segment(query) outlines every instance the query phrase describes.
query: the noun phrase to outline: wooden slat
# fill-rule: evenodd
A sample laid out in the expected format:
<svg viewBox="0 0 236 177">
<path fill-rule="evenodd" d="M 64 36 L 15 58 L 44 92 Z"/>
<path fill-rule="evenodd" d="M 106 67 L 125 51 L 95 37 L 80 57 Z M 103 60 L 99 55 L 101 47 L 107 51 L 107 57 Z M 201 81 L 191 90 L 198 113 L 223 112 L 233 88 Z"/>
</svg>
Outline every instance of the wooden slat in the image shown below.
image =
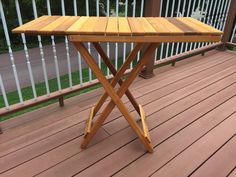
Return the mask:
<svg viewBox="0 0 236 177">
<path fill-rule="evenodd" d="M 164 24 L 160 22 L 162 18 L 160 18 L 148 17 L 147 19 L 149 22 L 155 29 L 158 33 L 163 34 L 167 34 L 171 32 L 169 28 L 167 28 Z M 181 29 L 180 32 L 182 33 Z"/>
<path fill-rule="evenodd" d="M 149 35 L 156 34 L 156 32 L 154 28 L 152 26 L 145 18 L 141 17 L 136 18 L 130 17 L 128 19 L 129 23 L 132 33 L 132 35 Z"/>
<path fill-rule="evenodd" d="M 107 25 L 108 17 L 99 17 L 95 26 L 93 30 L 93 33 L 96 34 L 105 34 Z"/>
<path fill-rule="evenodd" d="M 51 23 L 50 23 L 42 28 L 38 30 L 41 32 L 39 33 L 45 34 L 53 32 L 51 31 L 56 31 L 55 29 L 60 26 L 63 26 L 65 22 L 71 18 L 70 16 L 62 16 L 58 18 Z"/>
<path fill-rule="evenodd" d="M 145 38 L 143 38 L 143 42 L 147 42 L 146 36 L 160 36 L 165 35 L 165 38 L 162 42 L 180 42 L 182 41 L 172 40 L 168 41 L 166 38 L 168 36 L 177 36 L 186 34 L 189 35 L 215 35 L 220 36 L 222 32 L 196 20 L 191 18 L 185 17 L 172 18 L 172 17 L 165 18 L 161 17 L 128 17 L 130 18 L 122 17 L 91 17 L 85 16 L 81 17 L 57 16 L 43 16 L 17 28 L 12 31 L 15 33 L 19 33 L 21 32 L 35 34 L 60 35 L 64 34 L 65 35 L 78 34 L 83 36 L 83 34 L 90 35 L 97 35 L 118 36 L 124 37 L 128 35 L 139 36 L 145 36 Z M 185 36 L 186 40 L 181 42 L 191 42 L 192 39 L 194 43 L 195 42 L 216 42 L 202 36 L 203 40 L 193 38 L 190 36 Z M 138 42 L 136 38 L 132 38 L 126 41 L 126 38 L 121 38 L 117 42 Z M 101 41 L 108 42 L 107 40 L 98 39 Z M 108 39 L 114 42 L 115 38 Z M 130 40 L 134 39 L 134 41 Z"/>
<path fill-rule="evenodd" d="M 89 17 L 85 16 L 87 17 L 82 16 L 84 17 L 81 17 L 74 23 L 66 30 L 66 34 L 78 34 L 78 30 L 80 30 L 80 29 L 85 23 L 89 18 Z"/>
<path fill-rule="evenodd" d="M 145 33 L 141 26 L 140 25 L 134 18 L 131 17 L 129 18 L 128 19 L 130 26 L 130 27 L 132 34 L 133 35 L 144 35 Z"/>
<path fill-rule="evenodd" d="M 193 29 L 199 33 L 206 34 L 212 34 L 214 33 L 205 28 L 192 22 L 190 19 L 190 21 L 187 19 L 183 18 L 179 17 L 181 18 L 176 18 L 177 20 L 181 22 L 187 26 L 188 26 Z"/>
<path fill-rule="evenodd" d="M 26 29 L 25 30 L 26 33 L 36 34 L 40 33 L 40 29 L 41 29 L 47 25 L 50 25 L 48 24 L 52 23 L 57 19 L 61 17 L 62 16 L 51 16 L 42 21 L 38 23 L 35 23 L 35 24 L 31 26 Z"/>
<path fill-rule="evenodd" d="M 53 33 L 58 34 L 65 34 L 67 29 L 75 23 L 80 17 L 76 16 L 71 16 L 68 20 L 64 21 L 64 23 L 57 27 L 53 30 Z"/>
<path fill-rule="evenodd" d="M 197 35 L 201 34 L 201 31 L 199 31 L 195 29 L 188 25 L 187 25 L 179 20 L 178 20 L 175 18 L 167 18 L 168 21 L 178 28 L 182 30 L 184 34 L 193 35 Z"/>
<path fill-rule="evenodd" d="M 118 17 L 109 17 L 107 24 L 106 31 L 106 35 L 118 35 L 119 30 L 118 27 Z"/>
<path fill-rule="evenodd" d="M 51 17 L 48 16 L 42 16 L 38 18 L 27 23 L 12 30 L 13 33 L 24 33 L 26 30 L 27 29 L 31 27 L 36 24 L 38 24 L 47 19 Z"/>
<path fill-rule="evenodd" d="M 169 33 L 169 35 L 178 34 L 183 35 L 184 33 L 184 31 L 178 27 L 171 23 L 166 19 L 161 17 L 153 18 L 155 17 L 151 17 L 147 18 L 147 19 L 152 26 L 154 27 L 158 34 L 164 35 L 168 35 Z"/>
<path fill-rule="evenodd" d="M 119 17 L 118 21 L 119 19 L 119 35 L 131 35 L 131 31 L 128 20 L 126 17 Z"/>
<path fill-rule="evenodd" d="M 197 26 L 202 29 L 202 28 L 206 30 L 211 34 L 214 33 L 212 34 L 216 34 L 220 35 L 218 34 L 223 34 L 223 32 L 219 30 L 218 30 L 215 28 L 209 25 L 203 23 L 193 18 L 187 17 L 183 19 L 189 22 L 191 22 L 191 24 L 195 24 L 195 26 Z"/>
<path fill-rule="evenodd" d="M 86 21 L 81 27 L 80 29 L 79 27 L 78 33 L 81 34 L 88 34 L 93 33 L 93 32 L 98 20 L 98 17 L 89 17 Z"/>
</svg>

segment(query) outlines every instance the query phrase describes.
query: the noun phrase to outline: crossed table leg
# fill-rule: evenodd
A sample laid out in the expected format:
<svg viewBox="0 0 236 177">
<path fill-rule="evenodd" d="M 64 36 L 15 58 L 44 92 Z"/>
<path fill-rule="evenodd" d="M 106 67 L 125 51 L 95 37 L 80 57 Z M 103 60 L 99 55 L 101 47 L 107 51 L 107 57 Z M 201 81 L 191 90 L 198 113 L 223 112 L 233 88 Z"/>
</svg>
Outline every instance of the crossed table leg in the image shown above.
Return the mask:
<svg viewBox="0 0 236 177">
<path fill-rule="evenodd" d="M 148 61 L 159 44 L 157 43 L 150 43 L 143 55 L 136 65 L 130 73 L 126 80 L 123 81 L 121 78 L 126 70 L 137 54 L 140 49 L 142 48 L 143 44 L 137 44 L 124 63 L 121 68 L 117 72 L 116 70 L 105 53 L 102 49 L 99 43 L 93 43 L 95 48 L 101 56 L 108 67 L 111 71 L 114 76 L 113 80 L 109 83 L 84 45 L 80 42 L 74 42 L 75 46 L 82 56 L 86 62 L 95 74 L 105 90 L 106 91 L 95 106 L 91 110 L 89 118 L 87 122 L 87 126 L 85 131 L 85 135 L 82 143 L 80 148 L 86 148 L 88 144 L 93 137 L 97 131 L 102 125 L 105 120 L 114 108 L 116 105 L 118 108 L 144 145 L 149 152 L 153 152 L 153 149 L 145 119 L 144 111 L 141 105 L 138 105 L 131 93 L 128 89 L 129 87 L 147 62 Z M 140 115 L 142 122 L 142 130 L 139 126 L 125 106 L 121 99 L 121 98 L 125 93 L 129 99 L 136 110 Z M 107 105 L 102 112 L 95 122 L 92 125 L 92 120 L 103 104 L 108 96 L 111 97 L 111 101 Z M 117 83 L 121 84 L 117 92 L 114 88 Z"/>
</svg>

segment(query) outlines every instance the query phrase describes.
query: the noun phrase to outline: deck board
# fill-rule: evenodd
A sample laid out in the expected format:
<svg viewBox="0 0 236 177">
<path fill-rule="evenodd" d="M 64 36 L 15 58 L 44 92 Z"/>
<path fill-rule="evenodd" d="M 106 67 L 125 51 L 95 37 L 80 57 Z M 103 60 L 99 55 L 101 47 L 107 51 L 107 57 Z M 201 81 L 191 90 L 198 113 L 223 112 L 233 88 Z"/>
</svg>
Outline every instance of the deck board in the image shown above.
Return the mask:
<svg viewBox="0 0 236 177">
<path fill-rule="evenodd" d="M 232 169 L 229 173 L 227 177 L 236 177 L 236 167 L 233 168 L 235 169 Z"/>
<path fill-rule="evenodd" d="M 194 177 L 198 177 L 219 176 L 227 176 L 228 172 L 235 167 L 236 162 L 236 158 L 230 158 L 233 157 L 231 156 L 236 157 L 236 150 L 235 152 L 236 146 L 236 139 L 234 136 L 233 138 L 229 140 L 226 144 L 224 144 L 222 148 L 219 148 L 219 149 L 213 156 L 206 160 L 207 161 L 198 168 L 192 175 Z M 217 169 L 219 170 L 214 170 Z"/>
<path fill-rule="evenodd" d="M 117 109 L 115 109 L 98 134 L 86 150 L 82 150 L 79 148 L 86 119 L 90 108 L 102 92 L 97 91 L 67 100 L 65 108 L 59 109 L 57 104 L 20 116 L 23 120 L 22 125 L 18 122 L 16 127 L 6 129 L 4 134 L 0 136 L 0 173 L 4 172 L 1 176 L 72 176 L 107 176 L 111 175 L 122 176 L 172 175 L 177 176 L 192 174 L 200 174 L 201 170 L 207 167 L 215 168 L 218 163 L 213 163 L 220 154 L 226 154 L 231 151 L 225 147 L 235 139 L 229 140 L 236 132 L 235 128 L 236 118 L 234 114 L 236 108 L 232 106 L 236 104 L 236 66 L 235 53 L 227 51 L 213 51 L 213 53 L 189 62 L 183 61 L 177 63 L 176 68 L 166 69 L 154 71 L 159 75 L 149 80 L 137 79 L 131 88 L 138 101 L 144 106 L 150 131 L 150 135 L 154 145 L 155 150 L 153 154 L 146 153 L 144 148 Z M 45 116 L 41 119 L 30 119 L 31 115 L 36 115 L 41 112 Z M 217 168 L 227 174 L 234 168 L 230 165 L 223 169 Z M 125 97 L 123 99 L 129 110 L 133 111 L 132 107 Z M 232 164 L 234 159 L 229 156 L 228 163 Z M 221 136 L 218 140 L 215 136 Z M 192 159 L 186 158 L 192 155 Z"/>
</svg>

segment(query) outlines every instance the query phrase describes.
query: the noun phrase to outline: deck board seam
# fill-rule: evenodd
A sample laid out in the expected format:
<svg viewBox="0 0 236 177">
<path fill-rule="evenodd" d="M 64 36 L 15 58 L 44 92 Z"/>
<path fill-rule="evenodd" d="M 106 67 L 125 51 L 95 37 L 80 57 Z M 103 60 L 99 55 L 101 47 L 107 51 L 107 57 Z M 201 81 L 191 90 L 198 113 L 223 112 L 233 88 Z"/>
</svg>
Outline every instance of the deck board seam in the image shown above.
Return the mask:
<svg viewBox="0 0 236 177">
<path fill-rule="evenodd" d="M 206 99 L 214 95 L 215 95 L 215 93 L 211 95 L 197 103 L 186 109 L 186 110 L 191 108 L 193 106 L 200 103 L 201 102 Z M 57 149 L 56 148 L 63 145 L 64 144 L 66 143 L 64 143 L 62 144 L 42 154 L 41 155 L 45 154 L 53 150 L 53 149 Z M 74 139 L 76 139 L 82 136 L 77 136 L 77 137 L 72 139 L 72 140 L 66 141 L 69 142 L 73 140 Z M 157 126 L 159 126 L 166 122 L 170 120 L 169 118 L 168 120 L 167 120 L 161 124 L 159 125 Z M 178 115 L 177 113 L 174 117 Z M 35 158 L 37 157 L 32 158 L 31 160 Z M 123 129 L 129 128 L 127 127 Z M 124 129 L 119 130 L 121 131 Z M 23 162 L 25 163 L 28 161 Z M 162 143 L 161 141 L 160 145 Z M 20 165 L 19 163 L 18 167 Z M 16 165 L 15 167 L 17 167 Z"/>
<path fill-rule="evenodd" d="M 230 142 L 228 141 L 230 141 L 235 138 L 236 138 L 236 133 L 226 141 L 225 140 L 225 144 L 224 142 L 218 149 L 217 147 L 217 151 L 216 149 L 209 157 L 208 155 L 208 158 L 204 160 L 200 165 L 199 163 L 199 166 L 192 171 L 188 176 L 190 177 L 191 176 L 202 166 L 211 158 L 224 147 L 225 147 L 226 144 Z"/>
<path fill-rule="evenodd" d="M 207 132 L 202 135 L 189 145 L 187 147 L 180 151 L 180 152 L 170 159 L 163 165 L 154 172 L 149 175 L 151 176 L 162 168 L 171 161 L 175 158 L 181 154 L 190 147 L 202 138 L 209 133 L 214 129 L 216 128 L 222 123 L 228 119 L 233 115 L 236 113 L 236 109 L 235 111 L 221 121 L 213 127 L 207 131 Z M 196 121 L 200 119 L 201 117 L 196 120 Z M 183 129 L 187 127 L 187 126 L 183 128 Z M 235 136 L 236 134 L 232 135 Z M 155 148 L 158 146 L 153 147 Z"/>
<path fill-rule="evenodd" d="M 235 167 L 231 170 L 230 171 L 226 176 L 227 177 L 229 177 L 236 169 L 236 164 Z"/>
<path fill-rule="evenodd" d="M 236 97 L 236 94 L 234 94 L 234 95 L 225 101 L 218 105 L 212 109 L 208 111 L 196 119 L 180 129 L 156 145 L 155 144 L 154 149 L 156 148 L 164 142 L 171 138 L 172 137 L 177 134 L 181 131 L 187 127 L 200 119 L 210 112 L 212 111 L 224 103 L 225 103 L 234 97 Z M 233 112 L 233 113 L 228 116 L 216 125 L 209 130 L 203 135 L 198 139 L 192 143 L 183 150 L 177 154 L 177 155 L 172 158 L 162 166 L 156 170 L 156 171 L 151 174 L 150 175 L 150 176 L 160 169 L 168 163 L 173 159 L 183 152 L 183 151 L 189 147 L 194 143 L 199 140 L 199 139 L 205 135 L 220 124 L 221 123 L 226 120 L 232 115 L 236 113 L 236 111 Z M 144 153 L 138 157 L 134 160 L 126 165 L 126 166 L 122 168 L 118 171 L 113 174 L 112 176 L 113 176 L 119 172 L 120 171 L 124 169 L 129 165 L 136 161 L 144 155 L 147 153 Z M 161 124 L 156 126 L 151 129 L 150 128 L 150 132 L 159 127 Z M 169 121 L 171 119 L 175 118 L 178 114 L 176 115 L 164 122 L 164 123 Z M 190 109 L 189 107 L 188 109 Z M 136 137 L 135 139 L 137 139 Z"/>
<path fill-rule="evenodd" d="M 132 141 L 128 141 L 130 142 L 125 144 L 127 145 L 128 144 L 134 140 L 130 140 Z M 127 127 L 123 129 L 119 131 L 119 132 L 127 128 L 130 128 L 128 127 Z M 191 123 L 186 126 L 186 127 L 191 124 L 193 123 Z M 150 130 L 152 130 L 156 128 L 158 127 L 156 127 L 152 129 Z M 219 104 L 217 107 L 220 106 Z M 100 161 L 99 159 L 97 162 Z M 235 96 L 234 94 L 233 98 Z M 229 100 L 228 98 L 227 102 Z M 125 145 L 121 146 L 124 147 L 124 146 Z M 113 153 L 115 152 L 114 150 Z M 116 133 L 118 133 L 117 131 Z M 135 139 L 137 139 L 136 137 Z M 214 109 L 215 109 L 215 108 L 214 107 Z M 204 113 L 204 115 L 205 115 L 205 114 Z M 199 119 L 199 118 L 198 117 L 198 119 Z M 194 122 L 195 122 L 195 121 L 194 120 Z M 182 129 L 181 128 L 181 130 L 182 130 Z M 163 142 L 164 142 L 164 141 L 163 140 Z M 120 149 L 120 148 L 119 147 L 119 149 Z"/>
</svg>

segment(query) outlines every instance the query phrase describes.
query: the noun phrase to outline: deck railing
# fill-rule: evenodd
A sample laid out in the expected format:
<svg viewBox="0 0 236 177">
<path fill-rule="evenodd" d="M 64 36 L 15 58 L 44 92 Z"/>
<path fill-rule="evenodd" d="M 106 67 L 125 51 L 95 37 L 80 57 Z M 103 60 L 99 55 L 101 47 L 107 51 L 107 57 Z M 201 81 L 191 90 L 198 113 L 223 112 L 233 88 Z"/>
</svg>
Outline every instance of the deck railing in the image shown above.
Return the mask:
<svg viewBox="0 0 236 177">
<path fill-rule="evenodd" d="M 8 69 L 11 69 L 14 80 L 7 80 L 9 72 L 5 72 L 6 68 L 1 67 L 1 58 L 0 61 L 0 84 L 1 96 L 0 100 L 3 104 L 0 110 L 0 116 L 55 98 L 60 98 L 60 104 L 63 105 L 63 96 L 70 93 L 98 84 L 98 82 L 89 68 L 86 71 L 86 66 L 83 62 L 79 53 L 74 54 L 74 50 L 69 43 L 67 37 L 61 38 L 58 43 L 58 37 L 51 36 L 46 39 L 38 35 L 36 40 L 39 51 L 38 56 L 40 56 L 40 70 L 35 72 L 35 65 L 32 64 L 32 58 L 26 36 L 21 33 L 21 39 L 23 49 L 20 53 L 24 53 L 25 62 L 20 64 L 27 65 L 25 69 L 19 71 L 16 64 L 15 55 L 16 51 L 12 46 L 12 38 L 11 31 L 14 25 L 10 25 L 8 19 L 9 11 L 15 11 L 17 22 L 15 26 L 20 25 L 27 21 L 22 12 L 23 1 L 16 0 L 6 1 L 0 0 L 0 15 L 2 26 L 4 33 L 4 41 L 8 51 L 10 64 L 7 65 Z M 35 19 L 43 13 L 49 15 L 88 15 L 86 16 L 94 15 L 98 16 L 102 15 L 111 16 L 160 16 L 165 17 L 190 16 L 221 30 L 225 31 L 226 25 L 228 30 L 225 42 L 233 42 L 235 38 L 236 27 L 235 18 L 235 14 L 231 14 L 229 20 L 226 20 L 230 13 L 234 13 L 235 0 L 139 0 L 116 0 L 112 1 L 106 0 L 88 0 L 80 1 L 74 0 L 69 2 L 62 0 L 53 2 L 49 0 L 41 1 L 31 0 L 32 16 Z M 155 61 L 157 62 L 152 61 L 147 65 L 146 69 L 141 75 L 147 78 L 152 75 L 153 65 L 167 61 L 174 57 L 186 54 L 190 51 L 208 46 L 213 46 L 213 43 L 194 43 L 164 43 L 155 53 Z M 126 53 L 133 48 L 134 43 L 107 43 L 103 46 L 106 50 L 108 56 L 112 56 L 116 69 L 125 59 Z M 16 90 L 19 99 L 12 106 L 9 101 L 8 91 Z M 22 91 L 22 87 L 31 86 L 30 100 L 26 101 L 30 97 L 26 97 Z M 103 68 L 109 78 L 111 76 L 107 68 L 102 64 L 99 54 L 97 60 L 99 67 Z M 38 94 L 36 84 L 43 81 L 44 92 Z M 57 90 L 51 90 L 49 79 L 56 79 Z M 59 3 L 61 10 L 54 13 L 53 7 L 55 3 Z M 59 60 L 60 55 L 58 49 L 66 51 L 65 58 Z M 92 47 L 89 42 L 87 45 L 90 53 L 94 53 Z M 7 3 L 15 3 L 10 6 L 15 9 L 7 9 Z M 15 82 L 15 87 L 8 86 L 10 82 Z M 48 61 L 53 61 L 53 65 L 48 66 Z M 63 80 L 61 76 L 66 74 L 67 79 Z M 64 43 L 64 49 L 57 46 Z M 45 8 L 38 13 L 40 6 Z M 53 69 L 54 74 L 47 74 Z M 141 53 L 138 53 L 137 60 L 140 58 Z M 52 58 L 50 58 L 48 53 L 52 53 Z M 76 73 L 78 78 L 74 78 L 75 71 Z M 50 46 L 48 43 L 48 38 L 50 38 Z M 77 63 L 73 62 L 76 57 Z M 63 61 L 63 66 L 59 63 Z M 67 84 L 62 84 L 66 80 Z M 43 5 L 36 2 L 44 3 Z M 132 68 L 134 63 L 129 67 Z"/>
</svg>

